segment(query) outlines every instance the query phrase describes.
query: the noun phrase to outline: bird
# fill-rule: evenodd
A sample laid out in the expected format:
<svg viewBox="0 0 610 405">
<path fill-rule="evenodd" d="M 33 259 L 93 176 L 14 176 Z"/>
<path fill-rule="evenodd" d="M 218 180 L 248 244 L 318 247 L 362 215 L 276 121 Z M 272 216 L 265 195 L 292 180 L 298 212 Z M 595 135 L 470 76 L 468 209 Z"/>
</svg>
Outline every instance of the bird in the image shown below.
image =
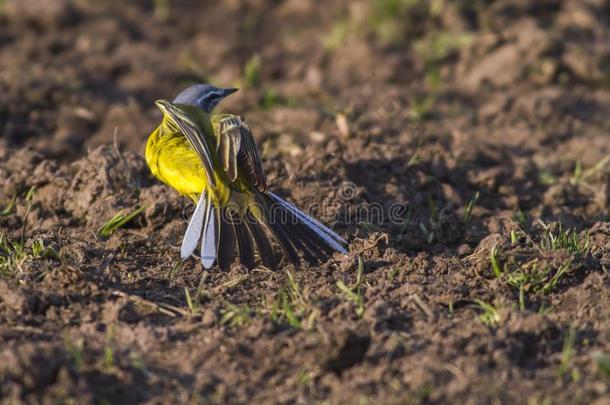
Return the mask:
<svg viewBox="0 0 610 405">
<path fill-rule="evenodd" d="M 203 83 L 192 85 L 181 92 L 171 101 L 160 99 L 154 102 L 163 114 L 162 123 L 149 135 L 145 149 L 145 160 L 152 174 L 161 181 L 192 201 L 196 205 L 183 237 L 180 252 L 182 261 L 192 257 L 199 247 L 202 266 L 208 270 L 216 264 L 223 271 L 228 270 L 237 257 L 248 270 L 256 267 L 256 252 L 265 267 L 275 270 L 279 264 L 275 254 L 276 245 L 288 261 L 296 265 L 303 259 L 312 264 L 327 260 L 336 252 L 347 254 L 347 241 L 316 219 L 300 210 L 296 206 L 269 190 L 261 160 L 253 134 L 241 116 L 227 113 L 213 113 L 214 108 L 226 97 L 236 92 L 237 88 L 222 88 Z"/>
</svg>

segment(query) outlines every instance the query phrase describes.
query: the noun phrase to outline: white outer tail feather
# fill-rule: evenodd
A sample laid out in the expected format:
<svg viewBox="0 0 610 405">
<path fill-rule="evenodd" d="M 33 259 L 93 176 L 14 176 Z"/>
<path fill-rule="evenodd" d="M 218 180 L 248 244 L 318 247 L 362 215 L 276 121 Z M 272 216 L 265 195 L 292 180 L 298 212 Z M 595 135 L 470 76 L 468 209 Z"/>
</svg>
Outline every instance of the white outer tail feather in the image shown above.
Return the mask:
<svg viewBox="0 0 610 405">
<path fill-rule="evenodd" d="M 347 242 L 332 230 L 320 223 L 320 222 L 301 211 L 292 204 L 288 202 L 271 192 L 267 194 L 287 209 L 301 220 L 312 230 L 322 238 L 327 244 L 340 253 L 347 254 L 347 250 L 340 244 L 346 244 Z"/>
<path fill-rule="evenodd" d="M 205 193 L 202 193 L 197 204 L 194 212 L 191 218 L 186 231 L 184 235 L 181 247 L 181 259 L 186 259 L 192 255 L 197 246 L 202 233 L 204 214 L 204 207 Z"/>
<path fill-rule="evenodd" d="M 216 259 L 216 236 L 215 217 L 214 207 L 210 200 L 206 199 L 207 201 L 205 223 L 204 224 L 203 235 L 201 243 L 201 260 L 204 268 L 208 269 L 212 267 Z"/>
<path fill-rule="evenodd" d="M 181 258 L 184 260 L 191 256 L 197 247 L 201 238 L 201 259 L 203 266 L 207 269 L 212 267 L 216 259 L 216 244 L 214 207 L 204 191 L 202 192 L 183 238 L 181 249 Z"/>
</svg>

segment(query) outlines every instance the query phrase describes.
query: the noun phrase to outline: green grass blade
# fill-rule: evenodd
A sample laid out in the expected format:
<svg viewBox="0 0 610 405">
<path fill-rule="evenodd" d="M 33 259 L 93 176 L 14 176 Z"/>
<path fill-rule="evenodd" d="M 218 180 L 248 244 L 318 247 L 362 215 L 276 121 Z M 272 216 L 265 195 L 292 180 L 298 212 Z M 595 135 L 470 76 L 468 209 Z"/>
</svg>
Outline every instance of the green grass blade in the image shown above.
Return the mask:
<svg viewBox="0 0 610 405">
<path fill-rule="evenodd" d="M 130 213 L 126 215 L 119 213 L 112 218 L 99 228 L 98 234 L 104 238 L 108 238 L 109 237 L 120 228 L 128 223 L 143 212 L 146 207 L 141 207 L 134 210 Z"/>
</svg>

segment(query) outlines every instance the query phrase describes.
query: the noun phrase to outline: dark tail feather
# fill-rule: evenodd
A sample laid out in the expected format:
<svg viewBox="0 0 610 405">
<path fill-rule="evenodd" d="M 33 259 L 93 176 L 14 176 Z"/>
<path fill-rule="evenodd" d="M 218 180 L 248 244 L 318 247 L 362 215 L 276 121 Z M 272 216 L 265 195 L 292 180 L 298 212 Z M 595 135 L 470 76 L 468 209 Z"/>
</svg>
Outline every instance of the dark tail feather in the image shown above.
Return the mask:
<svg viewBox="0 0 610 405">
<path fill-rule="evenodd" d="M 249 269 L 253 269 L 255 267 L 254 254 L 253 246 L 251 237 L 247 229 L 246 225 L 242 221 L 236 220 L 233 224 L 234 230 L 237 240 L 237 246 L 240 262 Z"/>
<path fill-rule="evenodd" d="M 279 215 L 282 219 L 280 224 L 276 225 L 281 228 L 283 232 L 288 238 L 297 251 L 301 252 L 306 260 L 310 263 L 320 262 L 328 258 L 334 251 L 326 245 L 306 226 L 290 213 L 279 208 Z"/>
<path fill-rule="evenodd" d="M 315 233 L 298 219 L 289 212 L 281 208 L 275 208 L 281 211 L 281 217 L 284 218 L 283 223 L 279 225 L 283 232 L 288 235 L 291 242 L 297 249 L 303 253 L 305 259 L 310 263 L 317 263 L 327 260 L 333 254 L 334 250 L 330 247 Z"/>
<path fill-rule="evenodd" d="M 301 223 L 297 223 L 294 227 L 296 232 L 299 234 L 304 243 L 304 247 L 309 251 L 313 258 L 309 259 L 306 256 L 307 261 L 324 261 L 334 253 L 334 249 L 327 244 L 305 225 Z M 295 221 L 297 219 L 290 219 Z"/>
<path fill-rule="evenodd" d="M 285 255 L 291 263 L 295 264 L 299 264 L 299 256 L 297 252 L 298 247 L 290 234 L 286 232 L 286 231 L 282 225 L 275 223 L 270 221 L 266 224 L 269 230 L 276 241 Z"/>
<path fill-rule="evenodd" d="M 220 235 L 218 247 L 218 264 L 221 270 L 225 271 L 229 269 L 234 257 L 236 238 L 234 227 L 234 220 L 229 212 L 225 209 L 223 209 L 220 214 Z"/>
<path fill-rule="evenodd" d="M 272 206 L 271 201 L 266 194 L 258 193 L 257 196 L 257 200 L 263 213 L 263 224 L 273 237 L 289 261 L 295 264 L 299 264 L 299 257 L 297 250 L 300 246 L 288 230 L 282 222 L 286 221 L 277 217 L 276 213 L 271 213 Z"/>
<path fill-rule="evenodd" d="M 245 218 L 245 224 L 248 231 L 256 243 L 259 254 L 264 265 L 274 271 L 276 267 L 276 262 L 272 247 L 268 237 L 265 232 L 263 227 L 254 217 L 249 211 Z"/>
</svg>

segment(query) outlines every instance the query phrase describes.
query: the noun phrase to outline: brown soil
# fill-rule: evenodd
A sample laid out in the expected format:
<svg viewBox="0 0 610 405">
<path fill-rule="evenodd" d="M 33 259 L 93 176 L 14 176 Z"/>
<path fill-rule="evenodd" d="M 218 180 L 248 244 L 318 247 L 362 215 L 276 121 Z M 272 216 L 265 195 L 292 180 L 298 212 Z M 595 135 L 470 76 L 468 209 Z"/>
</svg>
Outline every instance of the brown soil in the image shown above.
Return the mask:
<svg viewBox="0 0 610 405">
<path fill-rule="evenodd" d="M 0 2 L 0 394 L 6 403 L 110 402 L 201 403 L 563 403 L 610 403 L 610 26 L 610 1 L 407 1 L 401 0 L 339 1 L 289 0 L 173 1 L 4 0 Z M 141 155 L 147 135 L 161 119 L 153 100 L 172 97 L 190 83 L 202 81 L 243 88 L 221 106 L 245 116 L 258 139 L 272 188 L 329 223 L 350 242 L 350 254 L 317 266 L 284 266 L 274 273 L 261 267 L 251 272 L 235 264 L 230 272 L 205 271 L 195 259 L 180 263 L 178 248 L 192 206 L 150 176 Z M 145 211 L 105 239 L 98 229 L 118 213 L 128 213 L 141 206 Z"/>
</svg>

